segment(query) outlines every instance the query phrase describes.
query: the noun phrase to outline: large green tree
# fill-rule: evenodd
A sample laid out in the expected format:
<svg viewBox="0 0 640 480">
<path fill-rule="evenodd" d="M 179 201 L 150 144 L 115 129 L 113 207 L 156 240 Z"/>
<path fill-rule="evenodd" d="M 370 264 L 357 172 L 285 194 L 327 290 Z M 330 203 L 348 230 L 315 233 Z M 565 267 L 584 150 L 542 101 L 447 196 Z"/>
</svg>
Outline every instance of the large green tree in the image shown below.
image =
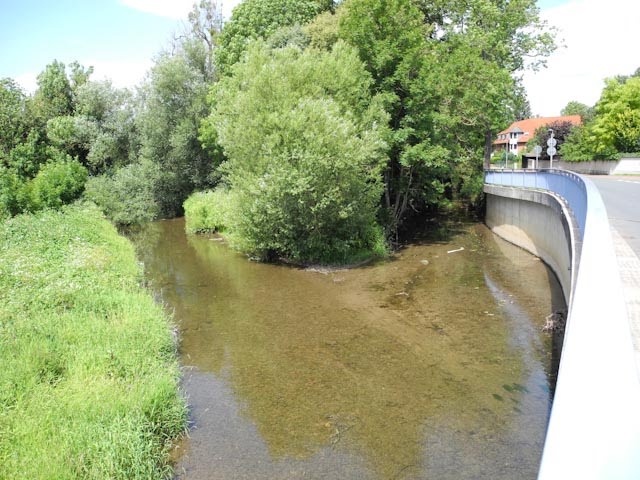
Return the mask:
<svg viewBox="0 0 640 480">
<path fill-rule="evenodd" d="M 613 79 L 607 81 L 596 107 L 596 115 L 591 127 L 591 131 L 596 153 L 603 152 L 613 147 L 617 152 L 640 152 L 640 77 L 632 77 L 623 82 Z"/>
<path fill-rule="evenodd" d="M 161 175 L 156 186 L 157 198 L 163 215 L 174 216 L 182 212 L 182 203 L 194 189 L 200 189 L 213 185 L 214 153 L 204 149 L 198 138 L 198 129 L 202 120 L 209 112 L 206 96 L 212 80 L 216 74 L 211 59 L 212 31 L 201 23 L 214 14 L 209 11 L 199 13 L 197 4 L 191 15 L 192 28 L 172 46 L 172 52 L 165 52 L 158 57 L 141 91 L 139 112 L 137 119 L 141 142 L 141 156 L 160 167 Z"/>
<path fill-rule="evenodd" d="M 295 47 L 272 50 L 262 43 L 254 43 L 249 47 L 246 58 L 233 67 L 232 75 L 222 80 L 211 94 L 214 110 L 203 126 L 203 140 L 219 142 L 228 158 L 224 168 L 226 181 L 236 200 L 230 227 L 231 235 L 242 248 L 262 257 L 283 256 L 300 261 L 345 262 L 382 248 L 382 233 L 375 220 L 382 189 L 380 166 L 385 162 L 384 126 L 387 120 L 379 98 L 372 98 L 369 92 L 371 80 L 353 48 L 343 43 L 336 44 L 331 52 L 310 49 L 303 52 Z"/>
<path fill-rule="evenodd" d="M 135 123 L 135 109 L 132 95 L 127 89 L 115 89 L 109 81 L 85 81 L 75 89 L 74 115 L 54 117 L 47 122 L 47 136 L 52 145 L 79 159 L 94 174 L 99 174 L 116 167 L 123 166 L 133 161 L 138 153 L 138 138 Z"/>
<path fill-rule="evenodd" d="M 487 161 L 494 133 L 526 111 L 526 102 L 516 73 L 527 67 L 536 68 L 553 48 L 552 38 L 539 19 L 534 0 L 507 2 L 500 0 L 471 0 L 466 2 L 395 0 L 347 0 L 341 8 L 347 9 L 340 22 L 339 36 L 358 48 L 360 56 L 374 78 L 373 91 L 384 95 L 391 118 L 390 125 L 392 129 L 390 161 L 385 172 L 385 201 L 391 227 L 398 226 L 409 213 L 422 210 L 460 192 L 469 195 L 478 190 L 482 165 L 476 159 L 481 156 L 483 144 Z"/>
</svg>

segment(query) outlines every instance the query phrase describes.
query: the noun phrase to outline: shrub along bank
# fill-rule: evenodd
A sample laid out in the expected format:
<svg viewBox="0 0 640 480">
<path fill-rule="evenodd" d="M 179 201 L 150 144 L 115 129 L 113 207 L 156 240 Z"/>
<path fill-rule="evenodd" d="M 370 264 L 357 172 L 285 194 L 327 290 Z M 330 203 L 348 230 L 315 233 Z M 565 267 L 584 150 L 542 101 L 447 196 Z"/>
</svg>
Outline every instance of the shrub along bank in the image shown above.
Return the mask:
<svg viewBox="0 0 640 480">
<path fill-rule="evenodd" d="M 94 207 L 74 204 L 59 211 L 48 210 L 5 220 L 0 226 L 0 413 L 0 478 L 59 479 L 146 479 L 169 478 L 172 471 L 166 459 L 171 441 L 185 429 L 186 407 L 178 389 L 179 371 L 175 353 L 175 343 L 167 317 L 140 283 L 141 272 L 132 247 Z"/>
</svg>

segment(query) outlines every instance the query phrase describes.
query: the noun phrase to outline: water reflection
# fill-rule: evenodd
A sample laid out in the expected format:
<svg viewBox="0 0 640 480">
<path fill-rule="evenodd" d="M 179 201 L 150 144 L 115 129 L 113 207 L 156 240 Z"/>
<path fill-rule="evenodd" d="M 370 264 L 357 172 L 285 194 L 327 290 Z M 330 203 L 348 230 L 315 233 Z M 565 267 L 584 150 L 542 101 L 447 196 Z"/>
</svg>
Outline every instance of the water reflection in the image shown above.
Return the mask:
<svg viewBox="0 0 640 480">
<path fill-rule="evenodd" d="M 446 239 L 426 238 L 403 250 L 394 260 L 352 270 L 321 273 L 280 266 L 254 263 L 231 251 L 215 237 L 184 236 L 182 220 L 157 222 L 134 237 L 152 285 L 173 312 L 180 328 L 182 363 L 189 368 L 184 380 L 196 423 L 177 470 L 181 478 L 503 478 L 535 478 L 549 410 L 550 340 L 540 332 L 545 318 L 559 298 L 557 284 L 539 260 L 499 240 L 480 225 L 457 226 L 459 232 Z"/>
</svg>

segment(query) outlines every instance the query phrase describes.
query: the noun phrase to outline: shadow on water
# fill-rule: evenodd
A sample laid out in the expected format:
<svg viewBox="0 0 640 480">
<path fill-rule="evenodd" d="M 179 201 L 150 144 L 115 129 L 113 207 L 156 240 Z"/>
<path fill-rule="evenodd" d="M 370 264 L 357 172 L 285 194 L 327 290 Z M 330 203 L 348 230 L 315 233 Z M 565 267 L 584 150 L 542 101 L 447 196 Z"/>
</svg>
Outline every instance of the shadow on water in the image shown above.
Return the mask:
<svg viewBox="0 0 640 480">
<path fill-rule="evenodd" d="M 436 234 L 425 234 L 398 252 L 392 260 L 354 269 L 319 272 L 250 262 L 213 236 L 185 236 L 183 220 L 160 221 L 132 235 L 152 287 L 173 314 L 181 332 L 180 354 L 184 370 L 183 384 L 192 409 L 193 427 L 176 454 L 178 479 L 302 478 L 406 478 L 535 478 L 550 409 L 551 338 L 541 332 L 559 287 L 540 261 L 493 236 L 483 225 L 458 223 Z"/>
</svg>

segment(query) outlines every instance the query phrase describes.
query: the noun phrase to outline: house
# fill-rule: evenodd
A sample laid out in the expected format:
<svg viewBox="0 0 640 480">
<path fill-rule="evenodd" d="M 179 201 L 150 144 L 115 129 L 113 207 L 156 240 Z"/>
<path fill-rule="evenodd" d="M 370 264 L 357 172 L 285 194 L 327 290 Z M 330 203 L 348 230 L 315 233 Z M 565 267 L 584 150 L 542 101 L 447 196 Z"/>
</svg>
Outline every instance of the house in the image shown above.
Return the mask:
<svg viewBox="0 0 640 480">
<path fill-rule="evenodd" d="M 527 142 L 533 138 L 536 130 L 540 127 L 557 122 L 570 122 L 575 125 L 579 125 L 582 123 L 580 115 L 572 115 L 570 116 L 548 117 L 531 118 L 519 121 L 513 123 L 506 129 L 498 133 L 497 137 L 492 144 L 492 150 L 493 154 L 506 150 L 511 153 L 518 155 L 525 153 Z"/>
</svg>

